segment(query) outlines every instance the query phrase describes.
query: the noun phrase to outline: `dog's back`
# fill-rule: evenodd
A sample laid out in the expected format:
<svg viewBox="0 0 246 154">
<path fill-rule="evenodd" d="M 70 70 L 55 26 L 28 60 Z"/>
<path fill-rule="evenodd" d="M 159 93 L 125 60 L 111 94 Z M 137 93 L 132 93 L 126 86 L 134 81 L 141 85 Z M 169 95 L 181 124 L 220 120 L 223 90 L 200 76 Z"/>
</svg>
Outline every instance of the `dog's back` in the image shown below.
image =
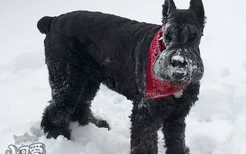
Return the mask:
<svg viewBox="0 0 246 154">
<path fill-rule="evenodd" d="M 105 37 L 118 37 L 118 38 L 122 35 L 126 34 L 132 36 L 144 31 L 143 29 L 148 30 L 145 28 L 149 27 L 153 28 L 153 24 L 149 24 L 132 20 L 111 14 L 107 14 L 99 12 L 81 11 L 70 12 L 56 17 L 50 17 L 46 16 L 42 18 L 38 21 L 37 26 L 41 33 L 47 34 L 50 32 L 54 32 L 54 30 L 57 32 L 61 32 L 67 36 L 72 37 L 93 36 L 93 34 L 101 39 Z M 118 34 L 115 36 L 111 34 Z"/>
<path fill-rule="evenodd" d="M 38 21 L 37 26 L 41 33 L 47 34 L 46 41 L 51 42 L 52 39 L 64 38 L 67 40 L 71 40 L 71 44 L 75 44 L 78 52 L 85 52 L 81 54 L 89 54 L 85 56 L 92 58 L 93 64 L 97 64 L 100 68 L 98 70 L 102 70 L 103 78 L 102 82 L 112 89 L 131 98 L 135 92 L 132 91 L 138 91 L 136 80 L 139 76 L 135 73 L 136 56 L 142 57 L 143 54 L 147 55 L 149 46 L 154 34 L 160 27 L 159 25 L 149 24 L 113 15 L 98 12 L 80 11 L 75 11 L 55 17 L 44 17 Z M 135 53 L 137 46 L 142 48 L 145 50 L 138 49 L 139 53 Z M 142 47 L 144 43 L 147 47 Z M 48 46 L 46 43 L 46 48 L 50 48 Z M 115 84 L 116 83 L 121 83 L 121 85 Z M 137 45 L 141 42 L 141 46 Z M 53 42 L 50 46 L 54 45 Z M 69 41 L 66 41 L 67 44 Z"/>
<path fill-rule="evenodd" d="M 122 24 L 129 22 L 133 22 L 133 21 L 128 19 L 113 15 L 99 12 L 79 11 L 74 11 L 54 17 L 45 16 L 38 21 L 37 26 L 41 33 L 45 33 L 46 34 L 50 32 L 50 27 L 53 21 L 53 24 L 56 23 L 57 28 L 63 28 L 67 26 L 74 26 L 76 27 L 72 27 L 74 31 L 75 30 L 79 27 L 81 32 L 81 28 L 83 28 L 85 32 L 97 25 L 103 28 L 103 27 L 111 25 L 113 27 L 118 25 L 119 27 L 119 23 Z"/>
</svg>

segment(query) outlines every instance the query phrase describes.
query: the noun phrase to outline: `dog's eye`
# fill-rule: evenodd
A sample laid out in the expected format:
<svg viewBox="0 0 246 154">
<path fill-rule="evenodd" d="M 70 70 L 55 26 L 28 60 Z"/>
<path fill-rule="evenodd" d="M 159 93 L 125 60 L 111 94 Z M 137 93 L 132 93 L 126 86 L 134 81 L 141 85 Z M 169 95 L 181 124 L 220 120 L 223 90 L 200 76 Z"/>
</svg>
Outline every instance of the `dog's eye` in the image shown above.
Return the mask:
<svg viewBox="0 0 246 154">
<path fill-rule="evenodd" d="M 171 42 L 172 40 L 171 33 L 166 33 L 165 35 L 165 39 L 167 42 Z"/>
<path fill-rule="evenodd" d="M 192 33 L 192 35 L 191 33 L 187 41 L 190 42 L 196 41 L 194 40 L 197 38 L 197 34 L 196 33 Z"/>
</svg>

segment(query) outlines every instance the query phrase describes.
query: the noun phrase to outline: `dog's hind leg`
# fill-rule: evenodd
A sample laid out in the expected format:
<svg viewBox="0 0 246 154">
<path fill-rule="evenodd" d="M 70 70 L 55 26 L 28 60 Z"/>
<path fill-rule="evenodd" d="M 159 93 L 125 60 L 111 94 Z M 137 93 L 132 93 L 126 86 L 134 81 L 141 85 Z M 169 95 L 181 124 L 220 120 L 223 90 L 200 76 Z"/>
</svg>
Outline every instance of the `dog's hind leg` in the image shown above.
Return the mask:
<svg viewBox="0 0 246 154">
<path fill-rule="evenodd" d="M 50 102 L 49 106 L 47 106 L 43 114 L 41 125 L 48 138 L 56 138 L 60 135 L 63 135 L 69 139 L 70 135 L 69 124 L 71 120 L 71 116 L 74 112 L 76 108 L 77 104 L 80 99 L 84 84 L 83 80 L 87 77 L 83 72 L 83 66 L 84 62 L 75 47 L 74 41 L 69 38 L 62 36 L 58 34 L 47 34 L 45 41 L 45 52 L 46 62 L 48 69 L 49 75 L 49 79 L 52 92 L 52 99 Z"/>
<path fill-rule="evenodd" d="M 97 72 L 96 71 L 96 67 L 95 69 L 91 69 L 90 74 L 88 74 L 88 77 L 89 78 L 84 81 L 85 83 L 83 87 L 83 91 L 82 92 L 78 103 L 74 113 L 72 114 L 71 119 L 73 121 L 78 121 L 80 125 L 82 125 L 83 126 L 88 124 L 89 122 L 94 124 L 98 127 L 102 127 L 110 129 L 108 124 L 106 121 L 99 118 L 94 117 L 93 113 L 92 113 L 90 108 L 91 106 L 91 102 L 95 96 L 99 88 L 100 84 L 100 83 L 99 79 L 94 76 L 97 76 L 96 74 L 100 74 Z M 95 72 L 95 75 L 94 74 Z"/>
</svg>

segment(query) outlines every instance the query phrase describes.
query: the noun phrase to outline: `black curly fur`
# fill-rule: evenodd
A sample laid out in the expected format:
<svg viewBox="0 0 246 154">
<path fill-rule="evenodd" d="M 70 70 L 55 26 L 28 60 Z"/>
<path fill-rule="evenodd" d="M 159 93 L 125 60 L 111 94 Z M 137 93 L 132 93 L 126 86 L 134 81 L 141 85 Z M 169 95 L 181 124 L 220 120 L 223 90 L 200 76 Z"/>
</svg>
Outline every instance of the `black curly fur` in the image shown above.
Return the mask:
<svg viewBox="0 0 246 154">
<path fill-rule="evenodd" d="M 42 117 L 41 126 L 48 138 L 55 138 L 60 135 L 70 138 L 69 122 L 74 121 L 78 121 L 80 125 L 84 126 L 90 122 L 100 127 L 104 127 L 110 129 L 108 123 L 102 119 L 95 118 L 90 110 L 92 100 L 95 97 L 101 83 L 105 84 L 106 86 L 133 101 L 132 115 L 130 116 L 132 124 L 131 131 L 131 154 L 157 154 L 158 150 L 157 145 L 157 130 L 161 128 L 164 135 L 166 154 L 188 154 L 189 150 L 185 144 L 185 118 L 188 114 L 192 106 L 198 100 L 199 88 L 200 86 L 199 81 L 192 83 L 185 89 L 181 98 L 177 98 L 170 96 L 159 99 L 146 99 L 145 94 L 145 77 L 147 65 L 147 57 L 150 44 L 154 36 L 161 26 L 157 25 L 139 22 L 116 16 L 97 12 L 80 11 L 72 12 L 56 17 L 44 17 L 38 23 L 38 27 L 42 33 L 47 34 L 44 42 L 46 62 L 48 68 L 50 85 L 52 90 L 52 99 L 49 105 L 45 110 Z M 192 7 L 199 5 L 200 8 L 195 10 L 199 12 L 197 17 L 200 23 L 204 24 L 204 11 L 200 11 L 202 3 L 200 0 L 191 0 Z M 169 17 L 167 8 L 176 8 L 171 0 L 166 0 L 163 10 L 163 25 Z M 201 31 L 205 25 L 200 25 Z"/>
</svg>

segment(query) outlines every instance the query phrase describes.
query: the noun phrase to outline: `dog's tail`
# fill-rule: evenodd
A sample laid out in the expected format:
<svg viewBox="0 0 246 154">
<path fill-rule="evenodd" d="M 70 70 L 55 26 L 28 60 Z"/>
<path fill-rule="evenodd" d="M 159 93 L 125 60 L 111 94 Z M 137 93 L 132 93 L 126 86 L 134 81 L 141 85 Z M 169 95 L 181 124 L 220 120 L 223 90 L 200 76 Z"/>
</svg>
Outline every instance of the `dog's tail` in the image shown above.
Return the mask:
<svg viewBox="0 0 246 154">
<path fill-rule="evenodd" d="M 52 23 L 52 22 L 55 17 L 50 17 L 46 16 L 42 18 L 38 21 L 37 26 L 37 27 L 42 34 L 46 34 L 50 32 L 50 27 Z"/>
</svg>

